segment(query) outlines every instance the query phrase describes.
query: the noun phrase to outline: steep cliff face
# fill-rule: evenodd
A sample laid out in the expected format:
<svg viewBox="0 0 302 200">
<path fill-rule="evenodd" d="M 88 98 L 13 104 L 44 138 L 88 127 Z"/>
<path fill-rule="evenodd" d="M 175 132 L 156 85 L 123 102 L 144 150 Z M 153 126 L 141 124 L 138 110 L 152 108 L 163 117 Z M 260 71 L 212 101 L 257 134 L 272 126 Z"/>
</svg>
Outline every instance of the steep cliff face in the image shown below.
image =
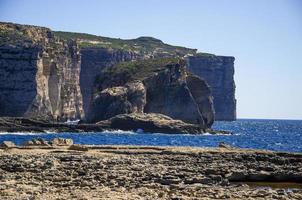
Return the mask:
<svg viewBox="0 0 302 200">
<path fill-rule="evenodd" d="M 128 102 L 127 98 L 125 85 L 127 86 L 129 81 L 130 82 L 137 80 L 142 82 L 144 86 L 146 95 L 134 95 L 137 102 L 145 102 L 143 113 L 160 113 L 171 117 L 175 119 L 179 119 L 189 123 L 197 124 L 206 129 L 212 125 L 214 113 L 212 108 L 211 93 L 205 82 L 201 79 L 197 77 L 198 81 L 192 81 L 193 78 L 187 75 L 186 67 L 186 63 L 184 60 L 177 58 L 161 58 L 159 59 L 150 59 L 138 61 L 125 62 L 106 68 L 103 72 L 97 79 L 97 90 L 102 91 L 95 96 L 93 113 L 90 114 L 94 116 L 92 121 L 96 121 L 96 119 L 104 119 L 100 117 L 106 116 L 108 112 L 104 112 L 103 105 L 104 102 L 111 102 L 111 105 L 107 105 L 106 107 L 113 105 L 120 105 L 121 102 Z M 132 113 L 131 109 L 131 102 L 124 106 L 124 108 L 130 108 L 125 110 L 118 109 L 119 113 L 117 114 L 128 113 Z M 114 95 L 108 95 L 109 90 Z M 200 91 L 195 91 L 197 89 L 203 89 Z M 196 83 L 198 86 L 191 86 Z M 190 87 L 194 90 L 192 93 Z M 136 94 L 144 94 L 140 93 L 136 92 Z M 190 85 L 186 82 L 189 81 Z"/>
<path fill-rule="evenodd" d="M 39 117 L 62 120 L 81 118 L 85 116 L 94 118 L 96 105 L 105 104 L 98 108 L 108 114 L 100 117 L 98 113 L 96 119 L 104 119 L 115 114 L 137 112 L 141 96 L 135 100 L 130 96 L 139 91 L 131 91 L 125 84 L 137 80 L 141 81 L 145 90 L 145 102 L 143 106 L 145 112 L 157 112 L 192 123 L 198 123 L 203 127 L 210 127 L 214 119 L 213 100 L 217 120 L 236 120 L 236 113 L 235 86 L 233 78 L 234 72 L 234 57 L 228 57 L 197 54 L 197 50 L 169 45 L 155 38 L 149 37 L 142 37 L 131 40 L 124 40 L 77 33 L 59 32 L 53 32 L 47 28 L 7 23 L 0 23 L 0 116 L 18 116 Z M 125 110 L 120 111 L 118 107 L 112 110 L 108 110 L 108 106 L 112 106 L 108 98 L 117 103 L 125 99 Z M 127 91 L 119 96 L 112 96 L 110 90 L 114 91 L 118 85 Z M 185 64 L 174 60 L 186 57 L 188 69 L 202 79 L 187 73 Z M 174 64 L 163 64 L 170 59 Z M 155 57 L 159 62 L 151 63 L 151 68 L 149 61 L 153 62 Z M 96 98 L 100 91 L 102 95 Z M 102 79 L 98 79 L 101 73 Z M 104 102 L 109 101 L 108 105 Z"/>
<path fill-rule="evenodd" d="M 0 23 L 0 30 L 1 37 L 0 46 L 0 83 L 1 87 L 0 94 L 1 107 L 0 112 L 0 116 L 16 116 L 39 117 L 62 120 L 79 118 L 83 117 L 84 113 L 82 107 L 82 98 L 79 85 L 80 65 L 80 57 L 79 50 L 76 43 L 71 41 L 67 42 L 56 37 L 53 34 L 49 29 L 40 27 L 18 25 L 7 23 Z"/>
<path fill-rule="evenodd" d="M 218 120 L 236 120 L 236 103 L 235 94 L 234 71 L 234 57 L 221 56 L 207 55 L 198 55 L 194 56 L 187 57 L 188 66 L 188 70 L 202 78 L 208 83 L 212 91 L 214 99 L 215 119 Z"/>
</svg>

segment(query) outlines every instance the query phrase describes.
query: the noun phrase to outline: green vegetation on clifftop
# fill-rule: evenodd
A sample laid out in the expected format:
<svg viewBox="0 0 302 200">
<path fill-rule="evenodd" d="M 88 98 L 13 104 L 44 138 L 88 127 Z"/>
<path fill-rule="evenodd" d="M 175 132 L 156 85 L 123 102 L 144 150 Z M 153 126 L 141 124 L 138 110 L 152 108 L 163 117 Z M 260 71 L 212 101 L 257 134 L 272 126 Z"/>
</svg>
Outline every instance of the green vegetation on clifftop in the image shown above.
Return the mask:
<svg viewBox="0 0 302 200">
<path fill-rule="evenodd" d="M 93 47 L 98 48 L 106 48 L 121 49 L 125 50 L 132 51 L 139 54 L 155 54 L 164 55 L 183 56 L 189 54 L 195 54 L 197 49 L 193 49 L 182 47 L 169 45 L 164 43 L 160 40 L 152 37 L 140 37 L 135 39 L 123 40 L 124 39 L 111 38 L 82 33 L 64 32 L 58 31 L 54 33 L 60 37 L 64 39 L 73 39 L 78 41 L 81 48 Z"/>
<path fill-rule="evenodd" d="M 175 64 L 179 63 L 181 59 L 178 57 L 172 57 L 168 58 L 164 58 L 150 59 L 135 61 L 122 62 L 110 67 L 104 69 L 101 74 L 97 77 L 96 81 L 96 85 L 99 86 L 115 86 L 122 85 L 129 81 L 134 80 L 142 80 L 147 77 L 151 75 L 149 74 L 155 73 L 162 70 L 166 67 L 171 64 Z"/>
</svg>

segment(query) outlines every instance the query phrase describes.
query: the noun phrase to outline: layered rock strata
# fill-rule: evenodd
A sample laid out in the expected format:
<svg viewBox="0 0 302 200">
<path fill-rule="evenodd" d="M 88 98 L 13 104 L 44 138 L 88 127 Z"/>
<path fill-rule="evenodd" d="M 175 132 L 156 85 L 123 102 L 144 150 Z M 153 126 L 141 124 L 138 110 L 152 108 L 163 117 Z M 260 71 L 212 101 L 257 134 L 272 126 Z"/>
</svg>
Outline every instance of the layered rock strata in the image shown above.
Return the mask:
<svg viewBox="0 0 302 200">
<path fill-rule="evenodd" d="M 234 58 L 196 53 L 197 49 L 191 49 L 169 45 L 157 39 L 149 37 L 142 37 L 131 40 L 125 40 L 101 37 L 87 34 L 60 32 L 53 32 L 47 28 L 7 23 L 0 23 L 0 116 L 21 116 L 37 118 L 45 118 L 53 120 L 64 121 L 72 119 L 84 119 L 86 114 L 88 121 L 108 119 L 116 114 L 136 112 L 143 110 L 150 113 L 156 112 L 164 114 L 176 119 L 180 119 L 190 123 L 196 123 L 207 128 L 211 126 L 214 120 L 215 111 L 217 120 L 234 120 L 236 116 L 236 102 L 234 94 L 235 88 L 233 77 L 234 73 Z M 164 59 L 168 57 L 187 57 L 188 69 L 203 79 L 190 75 L 184 70 L 182 66 L 172 65 L 157 69 L 154 65 L 151 74 L 144 64 L 139 68 L 131 69 L 131 65 L 125 64 L 126 69 L 118 71 L 119 76 L 107 77 L 108 81 L 103 81 L 100 87 L 98 78 L 104 69 L 113 68 L 117 64 L 129 61 L 159 58 Z M 139 80 L 143 83 L 145 92 L 146 100 L 135 101 L 128 92 L 129 88 L 124 84 L 134 80 Z M 106 114 L 100 118 L 95 116 L 96 103 L 105 99 L 112 99 L 116 104 L 104 103 L 103 108 L 97 109 Z M 127 88 L 123 95 L 117 98 L 110 95 L 109 88 L 117 86 Z M 138 70 L 139 76 L 144 76 L 131 80 L 131 70 Z M 96 94 L 106 89 L 96 100 Z M 118 105 L 125 106 L 119 110 Z M 109 111 L 108 106 L 115 109 Z M 214 98 L 210 97 L 212 90 Z M 145 77 L 144 73 L 150 75 Z"/>
<path fill-rule="evenodd" d="M 5 23 L 1 23 L 0 28 L 1 33 L 0 52 L 0 116 L 17 116 L 38 117 L 62 120 L 81 118 L 85 115 L 82 108 L 82 97 L 79 86 L 80 68 L 80 58 L 79 49 L 76 43 L 72 41 L 67 42 L 58 38 L 47 28 L 20 25 Z"/>
</svg>

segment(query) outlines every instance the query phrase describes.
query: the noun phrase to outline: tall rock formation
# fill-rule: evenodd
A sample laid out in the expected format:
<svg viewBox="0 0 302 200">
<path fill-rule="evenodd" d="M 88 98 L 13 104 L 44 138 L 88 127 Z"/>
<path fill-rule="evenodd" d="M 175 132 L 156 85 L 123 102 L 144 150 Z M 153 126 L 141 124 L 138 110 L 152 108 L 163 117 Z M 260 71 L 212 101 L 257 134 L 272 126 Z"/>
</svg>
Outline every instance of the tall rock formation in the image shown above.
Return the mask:
<svg viewBox="0 0 302 200">
<path fill-rule="evenodd" d="M 0 116 L 16 116 L 39 117 L 63 120 L 81 118 L 85 115 L 82 108 L 82 97 L 79 86 L 80 66 L 80 57 L 79 50 L 76 43 L 72 41 L 67 42 L 56 37 L 49 29 L 40 27 L 11 24 L 12 23 L 0 23 L 0 33 L 1 37 L 0 44 Z"/>
<path fill-rule="evenodd" d="M 234 70 L 234 62 L 235 58 L 227 56 L 217 56 L 209 54 L 195 54 L 197 55 L 187 57 L 188 70 L 202 78 L 208 83 L 212 91 L 214 99 L 215 119 L 218 120 L 224 120 L 231 121 L 236 120 L 236 104 L 235 93 Z"/>
<path fill-rule="evenodd" d="M 107 68 L 101 73 L 96 82 L 96 91 L 101 91 L 96 93 L 93 103 L 93 107 L 90 120 L 93 122 L 113 116 L 108 114 L 108 110 L 115 111 L 115 115 L 119 114 L 137 112 L 141 112 L 142 109 L 134 109 L 132 108 L 143 107 L 144 113 L 160 113 L 166 115 L 175 119 L 179 119 L 189 123 L 196 124 L 205 129 L 211 127 L 214 120 L 214 114 L 211 91 L 205 81 L 196 76 L 188 75 L 186 69 L 186 62 L 178 58 L 160 58 L 156 59 L 150 59 L 138 61 L 133 61 L 121 63 Z M 127 90 L 129 84 L 134 81 L 139 82 L 139 87 L 129 87 L 134 89 L 130 92 Z"/>
</svg>

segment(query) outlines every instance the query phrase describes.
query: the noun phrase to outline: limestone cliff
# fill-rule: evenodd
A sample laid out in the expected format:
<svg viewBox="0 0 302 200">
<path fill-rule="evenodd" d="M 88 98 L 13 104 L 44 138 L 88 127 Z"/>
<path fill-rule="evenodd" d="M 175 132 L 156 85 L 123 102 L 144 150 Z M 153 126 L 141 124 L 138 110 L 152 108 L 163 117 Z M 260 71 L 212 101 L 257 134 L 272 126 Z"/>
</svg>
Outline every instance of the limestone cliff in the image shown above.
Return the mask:
<svg viewBox="0 0 302 200">
<path fill-rule="evenodd" d="M 217 56 L 209 54 L 196 54 L 195 56 L 191 56 L 187 57 L 188 66 L 188 70 L 202 78 L 208 83 L 212 91 L 214 99 L 215 119 L 218 120 L 230 120 L 228 121 L 236 120 L 236 104 L 235 93 L 234 70 L 234 57 L 222 56 Z"/>
<path fill-rule="evenodd" d="M 174 46 L 166 44 L 159 40 L 151 37 L 142 37 L 130 40 L 124 40 L 104 37 L 87 34 L 64 32 L 55 32 L 61 37 L 68 39 L 77 39 L 82 49 L 84 55 L 89 55 L 82 58 L 83 83 L 89 85 L 89 87 L 84 86 L 85 90 L 82 90 L 84 98 L 84 105 L 86 113 L 91 102 L 93 79 L 104 67 L 105 66 L 112 65 L 119 62 L 130 60 L 146 59 L 151 58 L 173 57 L 177 56 L 182 57 L 186 57 L 188 61 L 188 70 L 204 79 L 208 84 L 213 92 L 214 109 L 216 114 L 216 120 L 236 120 L 236 107 L 234 75 L 234 57 L 219 56 L 203 53 L 197 53 L 197 49 L 192 49 Z M 88 76 L 84 75 L 87 69 Z M 104 60 L 106 64 L 100 64 Z M 98 62 L 91 62 L 91 60 L 95 60 Z M 120 52 L 118 53 L 110 53 L 112 52 Z"/>
<path fill-rule="evenodd" d="M 63 121 L 69 119 L 84 119 L 85 114 L 89 120 L 106 119 L 116 114 L 137 112 L 143 108 L 145 112 L 156 112 L 165 114 L 177 119 L 192 123 L 198 123 L 203 127 L 210 127 L 215 119 L 215 111 L 217 120 L 236 120 L 235 84 L 233 79 L 234 71 L 234 58 L 219 56 L 200 54 L 195 49 L 173 46 L 151 37 L 140 37 L 136 39 L 128 40 L 117 39 L 78 33 L 54 32 L 47 28 L 7 23 L 0 23 L 0 116 L 21 116 L 57 119 Z M 187 64 L 178 61 L 171 64 L 156 63 L 150 68 L 148 62 L 154 60 L 177 59 L 186 58 Z M 130 83 L 138 80 L 143 84 L 143 88 L 132 87 Z M 105 115 L 101 117 L 94 109 L 101 111 Z M 186 64 L 189 70 L 194 74 L 187 73 Z M 112 91 L 119 91 L 117 95 Z"/>
<path fill-rule="evenodd" d="M 0 44 L 0 116 L 16 116 L 39 117 L 62 120 L 80 118 L 84 116 L 82 105 L 82 97 L 79 86 L 80 64 L 80 58 L 79 49 L 76 43 L 72 41 L 67 42 L 56 37 L 49 29 L 40 27 L 11 24 L 9 23 L 0 23 L 0 33 L 1 37 Z"/>
</svg>

